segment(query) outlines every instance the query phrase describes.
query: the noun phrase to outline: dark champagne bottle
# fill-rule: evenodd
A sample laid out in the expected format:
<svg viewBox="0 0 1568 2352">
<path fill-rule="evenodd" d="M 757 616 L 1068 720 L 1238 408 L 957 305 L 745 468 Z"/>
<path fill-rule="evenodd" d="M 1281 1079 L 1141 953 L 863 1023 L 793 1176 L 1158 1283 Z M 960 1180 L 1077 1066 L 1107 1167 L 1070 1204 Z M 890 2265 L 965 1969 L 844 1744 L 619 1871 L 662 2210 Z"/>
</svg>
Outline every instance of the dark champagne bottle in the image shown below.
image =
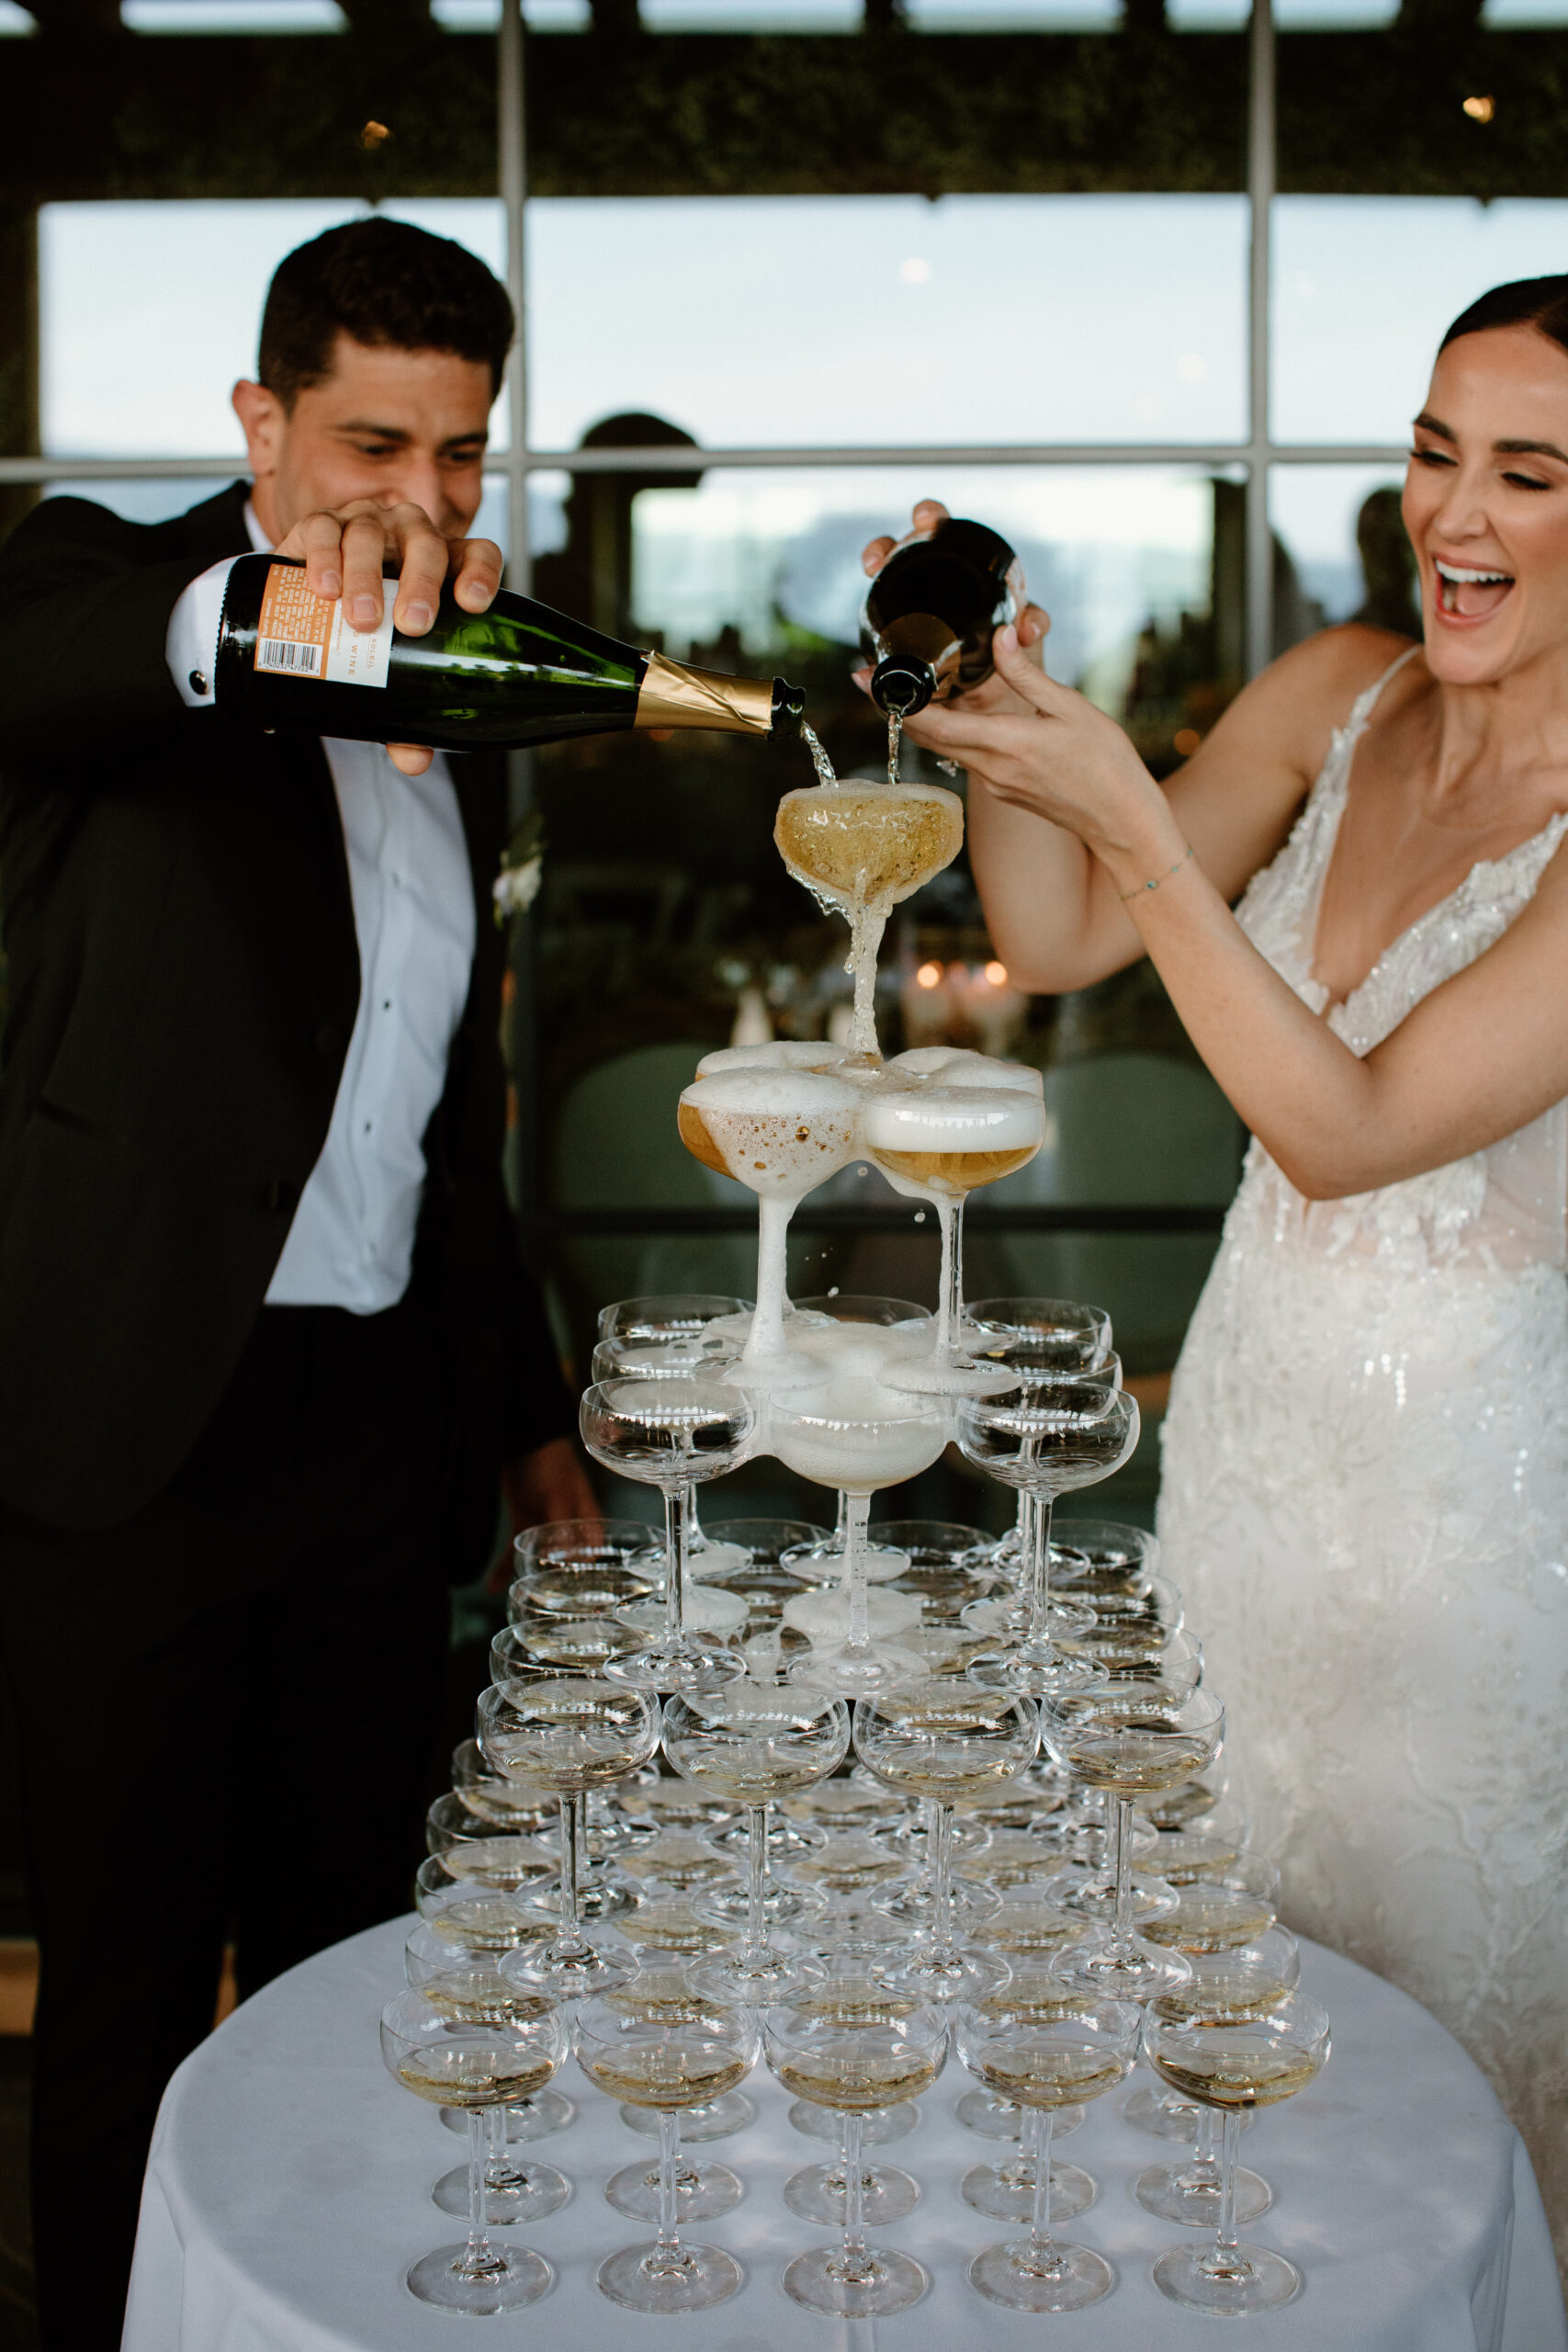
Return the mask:
<svg viewBox="0 0 1568 2352">
<path fill-rule="evenodd" d="M 870 689 L 873 700 L 890 716 L 907 717 L 948 695 L 978 684 L 990 673 L 992 632 L 1016 618 L 1023 602 L 1023 573 L 1012 548 L 998 533 L 974 521 L 947 518 L 927 537 L 896 548 L 868 588 L 861 620 L 861 650 L 874 665 Z"/>
<path fill-rule="evenodd" d="M 766 736 L 798 735 L 805 698 L 784 680 L 757 680 L 697 670 L 630 648 L 525 596 L 502 590 L 484 614 L 467 614 L 446 593 L 429 633 L 407 638 L 392 627 L 390 584 L 381 628 L 370 633 L 348 627 L 340 604 L 310 593 L 302 564 L 259 553 L 236 560 L 228 579 L 216 659 L 215 701 L 224 715 L 260 726 L 361 741 L 420 743 L 456 751 L 523 746 L 634 729 L 691 729 Z"/>
</svg>

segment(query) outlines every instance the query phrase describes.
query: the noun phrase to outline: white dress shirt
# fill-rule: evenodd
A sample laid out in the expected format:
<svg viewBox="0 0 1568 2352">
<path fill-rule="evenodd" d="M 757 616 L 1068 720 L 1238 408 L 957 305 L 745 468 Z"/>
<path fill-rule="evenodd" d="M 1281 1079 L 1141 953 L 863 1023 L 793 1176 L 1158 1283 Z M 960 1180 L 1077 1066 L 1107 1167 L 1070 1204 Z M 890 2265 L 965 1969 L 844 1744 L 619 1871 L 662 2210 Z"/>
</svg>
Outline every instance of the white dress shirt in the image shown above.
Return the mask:
<svg viewBox="0 0 1568 2352">
<path fill-rule="evenodd" d="M 344 831 L 361 974 L 359 1002 L 325 1144 L 306 1184 L 266 1295 L 267 1305 L 338 1306 L 363 1315 L 395 1306 L 407 1287 L 426 1170 L 422 1137 L 444 1090 L 450 1046 L 467 1001 L 477 934 L 474 885 L 456 792 L 443 755 L 419 778 L 403 776 L 378 744 L 323 738 Z M 209 706 L 218 628 L 231 559 L 191 582 L 173 610 L 165 653 L 175 685 L 188 706 Z M 271 548 L 247 502 L 246 528 L 258 553 Z"/>
</svg>

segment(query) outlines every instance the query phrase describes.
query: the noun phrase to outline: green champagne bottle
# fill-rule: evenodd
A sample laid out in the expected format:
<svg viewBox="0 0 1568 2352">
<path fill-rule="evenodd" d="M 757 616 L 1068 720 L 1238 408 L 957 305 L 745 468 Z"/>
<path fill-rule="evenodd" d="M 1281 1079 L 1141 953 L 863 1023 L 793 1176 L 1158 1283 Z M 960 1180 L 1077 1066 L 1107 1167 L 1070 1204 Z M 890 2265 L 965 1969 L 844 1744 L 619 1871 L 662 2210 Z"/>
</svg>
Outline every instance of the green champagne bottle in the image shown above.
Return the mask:
<svg viewBox="0 0 1568 2352">
<path fill-rule="evenodd" d="M 446 593 L 430 632 L 407 638 L 392 627 L 390 590 L 380 628 L 362 633 L 346 625 L 340 604 L 310 592 L 303 565 L 265 553 L 238 558 L 229 574 L 216 656 L 215 703 L 223 715 L 260 726 L 361 741 L 420 743 L 456 751 L 525 746 L 634 729 L 693 729 L 765 736 L 798 735 L 804 713 L 804 695 L 782 680 L 755 680 L 697 670 L 628 647 L 521 594 L 502 590 L 484 614 L 468 614 Z"/>
</svg>

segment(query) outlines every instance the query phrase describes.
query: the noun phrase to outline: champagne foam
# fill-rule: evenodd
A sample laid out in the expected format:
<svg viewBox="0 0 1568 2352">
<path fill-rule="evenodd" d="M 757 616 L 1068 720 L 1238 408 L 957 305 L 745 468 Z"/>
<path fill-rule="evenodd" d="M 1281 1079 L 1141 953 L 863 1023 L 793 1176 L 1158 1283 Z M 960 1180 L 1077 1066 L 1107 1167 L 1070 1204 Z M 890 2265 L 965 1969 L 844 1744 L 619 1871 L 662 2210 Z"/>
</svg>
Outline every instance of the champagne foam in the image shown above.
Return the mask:
<svg viewBox="0 0 1568 2352">
<path fill-rule="evenodd" d="M 886 1151 L 939 1153 L 1035 1150 L 1041 1140 L 1041 1114 L 1037 1102 L 1016 1089 L 934 1085 L 918 1091 L 873 1097 L 864 1107 L 864 1132 L 868 1145 Z"/>
<path fill-rule="evenodd" d="M 731 1175 L 755 1191 L 795 1201 L 853 1159 L 860 1147 L 861 1097 L 857 1090 L 828 1075 L 809 1070 L 752 1067 L 728 1069 L 696 1080 L 680 1097 L 683 1134 L 689 1119 L 698 1122 Z"/>
<path fill-rule="evenodd" d="M 1043 1099 L 1043 1074 L 1033 1067 L 1004 1060 L 964 1048 L 940 1046 L 911 1049 L 896 1057 L 887 1068 L 953 1086 L 1013 1091 Z"/>
<path fill-rule="evenodd" d="M 699 1079 L 738 1069 L 801 1069 L 814 1071 L 832 1071 L 848 1057 L 847 1051 L 826 1041 L 773 1040 L 758 1046 L 724 1047 L 704 1055 L 696 1067 Z"/>
</svg>

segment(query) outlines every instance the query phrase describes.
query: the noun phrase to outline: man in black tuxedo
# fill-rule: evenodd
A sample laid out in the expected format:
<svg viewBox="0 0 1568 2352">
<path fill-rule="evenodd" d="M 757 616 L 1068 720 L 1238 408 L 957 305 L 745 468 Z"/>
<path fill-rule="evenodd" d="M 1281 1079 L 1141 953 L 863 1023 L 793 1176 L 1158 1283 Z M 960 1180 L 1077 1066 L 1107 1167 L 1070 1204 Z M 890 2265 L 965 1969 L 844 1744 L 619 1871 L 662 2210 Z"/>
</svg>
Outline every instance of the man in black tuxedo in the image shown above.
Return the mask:
<svg viewBox="0 0 1568 2352">
<path fill-rule="evenodd" d="M 224 1938 L 234 1937 L 242 1994 L 338 1937 L 404 1908 L 446 1650 L 446 1581 L 477 1574 L 492 1540 L 502 1478 L 518 1523 L 595 1508 L 569 1433 L 574 1418 L 502 1190 L 501 942 L 490 909 L 506 831 L 499 763 L 243 730 L 211 707 L 210 657 L 227 560 L 254 546 L 308 558 L 310 582 L 373 628 L 391 560 L 400 628 L 422 633 L 446 581 L 468 610 L 484 610 L 501 580 L 498 548 L 465 536 L 479 508 L 487 421 L 513 332 L 506 295 L 471 254 L 407 226 L 376 219 L 333 231 L 280 266 L 264 315 L 259 380 L 235 388 L 253 477 L 168 524 L 141 527 L 72 498 L 40 503 L 0 555 L 0 864 L 12 1001 L 0 1088 L 0 1652 L 19 1727 L 25 1846 L 43 1960 L 36 2038 L 35 2230 L 40 2313 L 48 2352 L 115 2352 L 148 2138 L 165 2078 L 209 2025 Z"/>
</svg>

